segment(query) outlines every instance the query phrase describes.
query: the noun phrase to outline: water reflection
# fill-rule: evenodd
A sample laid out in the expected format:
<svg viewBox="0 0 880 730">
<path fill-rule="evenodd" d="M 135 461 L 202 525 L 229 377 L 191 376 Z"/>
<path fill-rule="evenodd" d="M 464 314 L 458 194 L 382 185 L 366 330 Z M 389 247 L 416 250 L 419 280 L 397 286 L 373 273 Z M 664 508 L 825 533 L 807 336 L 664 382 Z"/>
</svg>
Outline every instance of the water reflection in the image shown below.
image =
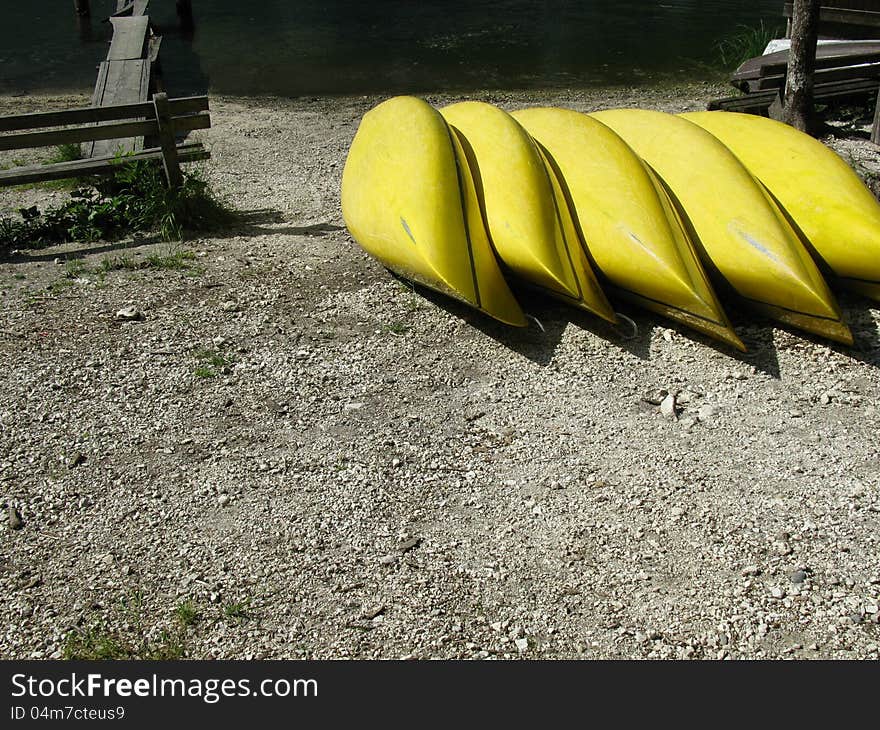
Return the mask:
<svg viewBox="0 0 880 730">
<path fill-rule="evenodd" d="M 180 26 L 173 2 L 154 0 L 150 9 L 153 20 L 165 33 L 162 50 L 169 92 L 202 91 L 207 78 L 215 92 L 293 95 L 502 87 L 571 86 L 639 81 L 685 69 L 690 75 L 699 74 L 699 65 L 712 59 L 714 44 L 741 24 L 754 25 L 761 21 L 781 24 L 781 0 L 661 0 L 487 0 L 483 2 L 412 2 L 408 0 L 330 0 L 319 3 L 302 0 L 262 0 L 259 4 L 237 0 L 193 0 L 195 29 Z M 68 3 L 9 3 L 0 32 L 0 91 L 52 88 L 89 88 L 94 82 L 94 66 L 104 57 L 110 29 L 100 20 L 116 6 L 114 0 L 92 0 L 92 21 L 79 23 Z"/>
</svg>

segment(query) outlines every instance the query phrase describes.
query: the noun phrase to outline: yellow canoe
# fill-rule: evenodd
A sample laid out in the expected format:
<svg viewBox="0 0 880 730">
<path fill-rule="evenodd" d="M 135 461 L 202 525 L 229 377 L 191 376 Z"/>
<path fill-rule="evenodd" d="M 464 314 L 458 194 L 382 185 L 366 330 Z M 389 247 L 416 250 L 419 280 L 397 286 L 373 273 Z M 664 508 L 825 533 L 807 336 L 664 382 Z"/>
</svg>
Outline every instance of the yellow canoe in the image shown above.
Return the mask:
<svg viewBox="0 0 880 730">
<path fill-rule="evenodd" d="M 587 116 L 570 110 L 547 108 L 534 108 L 515 112 L 513 116 L 539 144 L 562 186 L 576 225 L 596 267 L 617 293 L 646 308 L 708 334 L 741 350 L 746 349 L 732 329 L 671 203 L 650 170 L 622 140 L 606 126 Z"/>
<path fill-rule="evenodd" d="M 680 115 L 685 119 L 704 128 L 727 146 L 766 187 L 803 235 L 816 256 L 840 279 L 840 284 L 880 301 L 880 205 L 849 165 L 832 150 L 808 135 L 780 122 L 756 116 L 726 112 L 700 112 Z"/>
<path fill-rule="evenodd" d="M 565 209 L 564 198 L 557 199 L 551 178 L 540 152 L 531 137 L 509 114 L 487 103 L 468 101 L 445 107 L 439 111 L 458 135 L 469 162 L 485 217 L 489 237 L 499 258 L 508 269 L 525 282 L 566 302 L 585 309 L 613 323 L 618 320 L 597 280 L 570 219 L 564 220 L 559 208 Z"/>
<path fill-rule="evenodd" d="M 809 253 L 762 186 L 728 149 L 704 129 L 677 116 L 661 112 L 635 109 L 617 109 L 590 114 L 616 132 L 650 165 L 668 187 L 692 229 L 692 238 L 699 246 L 708 270 L 717 272 L 729 286 L 753 308 L 787 324 L 848 344 L 852 344 L 852 336 L 842 317 L 839 307 Z"/>
<path fill-rule="evenodd" d="M 525 327 L 526 319 L 502 274 L 486 234 L 473 180 L 459 141 L 439 113 L 427 103 L 413 97 L 396 97 L 380 104 L 363 117 L 349 151 L 343 173 L 341 197 L 344 222 L 355 241 L 393 272 L 460 300 L 502 322 Z"/>
</svg>

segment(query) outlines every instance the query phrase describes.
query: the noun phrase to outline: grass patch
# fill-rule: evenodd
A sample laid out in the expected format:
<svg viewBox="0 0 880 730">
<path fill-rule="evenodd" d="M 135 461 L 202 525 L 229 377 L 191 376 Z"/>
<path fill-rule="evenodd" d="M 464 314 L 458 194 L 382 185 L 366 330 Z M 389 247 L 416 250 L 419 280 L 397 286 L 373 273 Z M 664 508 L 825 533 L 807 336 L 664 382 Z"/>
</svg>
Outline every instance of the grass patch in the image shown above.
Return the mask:
<svg viewBox="0 0 880 730">
<path fill-rule="evenodd" d="M 97 271 L 105 274 L 112 271 L 123 270 L 135 270 L 140 268 L 140 264 L 131 257 L 125 254 L 103 257 Z"/>
<path fill-rule="evenodd" d="M 117 617 L 121 619 L 119 628 L 99 620 L 83 630 L 75 629 L 67 632 L 62 649 L 62 658 L 69 660 L 180 660 L 185 654 L 188 631 L 201 617 L 196 605 L 188 601 L 180 603 L 175 609 L 171 626 L 161 630 L 154 639 L 148 638 L 145 623 L 145 608 L 142 592 L 135 591 L 120 602 L 117 609 Z"/>
<path fill-rule="evenodd" d="M 82 159 L 81 146 L 77 143 L 70 143 L 57 146 L 49 158 L 43 164 L 53 164 L 78 160 Z"/>
<path fill-rule="evenodd" d="M 216 377 L 218 373 L 228 369 L 233 364 L 234 360 L 215 350 L 204 348 L 199 348 L 193 353 L 195 358 L 199 361 L 199 365 L 195 369 L 193 374 L 197 377 L 207 379 Z"/>
<path fill-rule="evenodd" d="M 70 259 L 65 262 L 65 276 L 69 279 L 76 279 L 88 272 L 88 268 L 81 259 Z"/>
<path fill-rule="evenodd" d="M 148 256 L 143 267 L 148 268 L 172 270 L 184 270 L 192 268 L 190 262 L 196 259 L 194 252 L 186 250 L 170 252 L 166 255 L 154 254 Z"/>
<path fill-rule="evenodd" d="M 36 248 L 73 241 L 83 242 L 117 239 L 138 231 L 157 231 L 165 241 L 181 240 L 184 233 L 212 230 L 236 222 L 237 214 L 215 197 L 204 180 L 196 173 L 184 173 L 182 186 L 174 191 L 166 187 L 163 173 L 158 166 L 143 161 L 129 162 L 122 161 L 113 177 L 88 186 L 80 187 L 70 192 L 68 201 L 59 206 L 41 210 L 35 206 L 19 209 L 17 217 L 0 217 L 0 248 Z"/>
<path fill-rule="evenodd" d="M 176 617 L 181 626 L 186 627 L 190 627 L 196 624 L 201 617 L 201 614 L 197 607 L 190 601 L 179 603 L 175 610 Z"/>
<path fill-rule="evenodd" d="M 778 25 L 765 24 L 762 19 L 758 26 L 751 26 L 739 25 L 730 35 L 719 42 L 715 47 L 718 64 L 725 70 L 733 71 L 746 61 L 762 54 L 769 42 L 784 35 L 784 28 Z"/>
<path fill-rule="evenodd" d="M 252 617 L 247 602 L 234 602 L 224 605 L 223 610 L 224 617 L 231 620 L 244 621 Z"/>
<path fill-rule="evenodd" d="M 409 331 L 409 327 L 401 322 L 395 322 L 383 328 L 386 333 L 398 335 L 402 335 Z"/>
</svg>

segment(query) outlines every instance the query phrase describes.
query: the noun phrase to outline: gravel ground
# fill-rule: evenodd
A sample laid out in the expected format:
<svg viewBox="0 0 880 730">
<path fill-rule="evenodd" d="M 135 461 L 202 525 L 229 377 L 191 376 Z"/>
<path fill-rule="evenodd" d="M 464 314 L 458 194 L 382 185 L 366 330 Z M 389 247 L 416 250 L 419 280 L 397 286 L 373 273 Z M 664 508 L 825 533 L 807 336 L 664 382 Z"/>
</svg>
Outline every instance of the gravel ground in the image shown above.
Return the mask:
<svg viewBox="0 0 880 730">
<path fill-rule="evenodd" d="M 100 641 L 124 655 L 244 658 L 878 658 L 880 643 L 879 310 L 860 298 L 840 296 L 857 341 L 850 349 L 811 339 L 728 307 L 750 354 L 738 355 L 651 315 L 620 306 L 639 326 L 634 336 L 546 300 L 523 299 L 544 327 L 512 332 L 451 301 L 400 284 L 355 246 L 343 228 L 337 193 L 345 155 L 359 119 L 378 99 L 212 99 L 213 128 L 203 136 L 214 155 L 203 171 L 220 193 L 248 214 L 245 222 L 216 236 L 169 246 L 151 236 L 17 254 L 0 261 L 0 496 L 6 513 L 0 534 L 0 657 L 54 659 Z M 676 88 L 478 94 L 507 108 L 546 103 L 582 109 L 630 105 L 674 111 L 697 109 L 724 89 L 698 85 Z M 0 113 L 84 103 L 86 96 L 0 98 Z M 64 192 L 39 189 L 0 192 L 0 211 L 63 196 Z M 875 150 L 851 136 L 834 143 L 863 167 L 877 166 Z M 184 268 L 106 268 L 189 251 Z M 116 319 L 126 305 L 142 314 L 132 322 Z"/>
</svg>

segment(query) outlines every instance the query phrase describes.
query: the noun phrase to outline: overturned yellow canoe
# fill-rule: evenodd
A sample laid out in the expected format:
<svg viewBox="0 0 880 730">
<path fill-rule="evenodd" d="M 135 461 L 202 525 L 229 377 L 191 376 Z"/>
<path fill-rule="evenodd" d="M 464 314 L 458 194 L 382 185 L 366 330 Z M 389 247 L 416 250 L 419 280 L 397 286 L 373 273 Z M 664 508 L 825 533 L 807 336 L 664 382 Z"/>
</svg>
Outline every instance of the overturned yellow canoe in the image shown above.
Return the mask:
<svg viewBox="0 0 880 730">
<path fill-rule="evenodd" d="M 832 150 L 808 135 L 780 122 L 756 116 L 726 112 L 700 112 L 680 115 L 685 119 L 702 127 L 725 144 L 766 187 L 804 236 L 814 252 L 847 287 L 880 301 L 880 205 L 849 165 Z"/>
<path fill-rule="evenodd" d="M 653 311 L 679 321 L 744 351 L 744 346 L 731 327 L 671 203 L 650 171 L 624 141 L 607 127 L 585 115 L 564 109 L 534 108 L 516 112 L 512 115 L 538 142 L 563 186 L 577 227 L 597 268 L 618 293 Z"/>
<path fill-rule="evenodd" d="M 531 137 L 509 114 L 489 104 L 481 102 L 463 102 L 443 108 L 439 111 L 459 136 L 471 167 L 490 239 L 499 258 L 507 268 L 522 280 L 568 303 L 579 306 L 612 322 L 616 322 L 616 317 L 598 282 L 568 214 L 565 200 L 554 192 L 554 182 L 541 154 Z"/>
<path fill-rule="evenodd" d="M 380 104 L 364 116 L 350 148 L 343 173 L 341 198 L 344 222 L 354 239 L 368 252 L 394 272 L 460 300 L 505 323 L 525 327 L 526 318 L 503 277 L 487 237 L 473 181 L 460 143 L 440 114 L 426 102 L 412 97 L 397 97 Z"/>
<path fill-rule="evenodd" d="M 639 109 L 619 109 L 594 113 L 590 115 L 617 132 L 654 170 L 668 187 L 692 228 L 694 243 L 698 242 L 707 268 L 716 271 L 730 287 L 752 307 L 784 323 L 848 344 L 852 344 L 852 336 L 841 315 L 838 305 L 806 248 L 764 189 L 731 151 L 705 130 L 675 115 Z"/>
</svg>

